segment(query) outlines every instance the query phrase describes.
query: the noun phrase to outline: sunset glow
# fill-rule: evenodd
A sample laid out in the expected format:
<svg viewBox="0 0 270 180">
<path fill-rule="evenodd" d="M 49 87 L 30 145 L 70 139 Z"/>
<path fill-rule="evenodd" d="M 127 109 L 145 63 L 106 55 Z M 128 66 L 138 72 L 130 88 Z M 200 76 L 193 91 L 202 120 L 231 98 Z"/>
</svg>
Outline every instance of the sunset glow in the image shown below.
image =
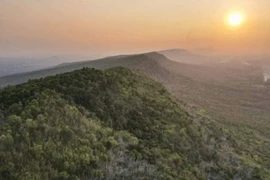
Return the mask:
<svg viewBox="0 0 270 180">
<path fill-rule="evenodd" d="M 239 13 L 234 13 L 230 15 L 228 19 L 230 25 L 235 26 L 239 26 L 243 21 L 243 15 Z"/>
<path fill-rule="evenodd" d="M 25 1 L 17 0 L 5 0 L 0 2 L 0 56 L 9 55 L 16 55 L 38 53 L 49 53 L 53 54 L 59 52 L 86 53 L 90 54 L 95 53 L 111 52 L 113 54 L 129 53 L 162 49 L 174 48 L 199 49 L 214 49 L 219 52 L 247 52 L 254 51 L 254 47 L 258 48 L 256 51 L 269 51 L 265 44 L 269 44 L 270 34 L 269 35 L 270 25 L 269 12 L 270 0 L 264 0 L 259 1 L 234 0 L 202 1 L 148 0 L 129 1 L 123 0 L 110 1 L 108 0 L 49 0 L 43 1 L 29 0 Z M 237 29 L 237 31 L 231 31 L 230 29 Z"/>
</svg>

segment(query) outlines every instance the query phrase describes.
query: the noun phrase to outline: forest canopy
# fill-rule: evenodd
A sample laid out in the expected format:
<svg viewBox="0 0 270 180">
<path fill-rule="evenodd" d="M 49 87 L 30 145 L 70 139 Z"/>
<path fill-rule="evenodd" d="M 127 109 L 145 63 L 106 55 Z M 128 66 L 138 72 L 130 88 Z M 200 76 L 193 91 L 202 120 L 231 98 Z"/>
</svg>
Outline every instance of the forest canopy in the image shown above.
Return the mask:
<svg viewBox="0 0 270 180">
<path fill-rule="evenodd" d="M 9 86 L 0 90 L 0 179 L 124 179 L 232 179 L 236 178 L 249 179 L 262 179 L 268 172 L 263 168 L 245 164 L 238 158 L 241 153 L 230 146 L 230 136 L 225 133 L 222 128 L 208 119 L 190 114 L 178 105 L 173 98 L 163 86 L 155 81 L 139 74 L 134 73 L 126 68 L 118 67 L 102 71 L 90 68 L 85 68 L 71 72 L 36 80 L 31 80 L 21 85 Z"/>
</svg>

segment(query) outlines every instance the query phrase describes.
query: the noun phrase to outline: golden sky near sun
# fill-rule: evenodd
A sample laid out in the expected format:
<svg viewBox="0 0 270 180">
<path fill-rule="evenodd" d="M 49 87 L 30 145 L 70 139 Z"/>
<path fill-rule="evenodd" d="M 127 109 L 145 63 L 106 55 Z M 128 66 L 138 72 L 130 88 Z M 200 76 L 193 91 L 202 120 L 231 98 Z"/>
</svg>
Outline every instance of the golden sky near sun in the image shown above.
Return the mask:
<svg viewBox="0 0 270 180">
<path fill-rule="evenodd" d="M 0 55 L 12 54 L 39 53 L 72 52 L 76 53 L 87 52 L 135 52 L 171 48 L 205 49 L 204 48 L 227 52 L 243 52 L 251 50 L 261 52 L 268 52 L 270 44 L 270 18 L 269 14 L 270 0 L 264 0 L 180 0 L 138 0 L 134 1 L 124 0 L 16 0 L 0 0 Z M 238 26 L 231 26 L 228 21 L 229 16 L 233 13 L 240 13 L 243 17 L 243 22 Z"/>
</svg>

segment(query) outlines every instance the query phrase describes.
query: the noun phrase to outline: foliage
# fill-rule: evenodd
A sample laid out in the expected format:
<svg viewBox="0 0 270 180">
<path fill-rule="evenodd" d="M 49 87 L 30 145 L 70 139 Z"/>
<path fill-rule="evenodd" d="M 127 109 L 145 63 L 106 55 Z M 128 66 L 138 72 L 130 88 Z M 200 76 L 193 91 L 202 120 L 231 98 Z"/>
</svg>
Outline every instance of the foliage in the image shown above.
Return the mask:
<svg viewBox="0 0 270 180">
<path fill-rule="evenodd" d="M 9 86 L 0 90 L 0 116 L 1 120 L 0 139 L 0 179 L 238 179 L 262 179 L 259 172 L 265 170 L 258 167 L 254 167 L 241 163 L 240 152 L 232 148 L 228 142 L 229 136 L 217 125 L 210 120 L 192 115 L 181 109 L 162 85 L 144 76 L 136 74 L 125 68 L 114 68 L 103 71 L 87 68 L 38 80 L 31 80 L 23 85 Z"/>
</svg>

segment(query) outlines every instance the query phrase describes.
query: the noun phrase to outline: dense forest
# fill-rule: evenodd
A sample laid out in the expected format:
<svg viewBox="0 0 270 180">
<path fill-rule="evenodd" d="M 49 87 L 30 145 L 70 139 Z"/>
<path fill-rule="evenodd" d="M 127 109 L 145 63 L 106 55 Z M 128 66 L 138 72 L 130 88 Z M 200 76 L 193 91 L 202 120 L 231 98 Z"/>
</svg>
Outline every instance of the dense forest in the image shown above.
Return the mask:
<svg viewBox="0 0 270 180">
<path fill-rule="evenodd" d="M 234 144 L 238 141 L 232 138 L 223 127 L 211 119 L 190 113 L 180 107 L 164 87 L 155 81 L 140 74 L 137 74 L 126 68 L 117 67 L 104 71 L 88 68 L 35 80 L 31 80 L 21 85 L 9 86 L 0 90 L 0 179 L 23 179 L 27 180 L 36 179 L 81 179 L 104 180 L 127 179 L 195 179 L 241 179 L 246 180 L 267 179 L 269 172 L 263 168 L 244 163 L 241 158 L 242 153 Z"/>
</svg>

